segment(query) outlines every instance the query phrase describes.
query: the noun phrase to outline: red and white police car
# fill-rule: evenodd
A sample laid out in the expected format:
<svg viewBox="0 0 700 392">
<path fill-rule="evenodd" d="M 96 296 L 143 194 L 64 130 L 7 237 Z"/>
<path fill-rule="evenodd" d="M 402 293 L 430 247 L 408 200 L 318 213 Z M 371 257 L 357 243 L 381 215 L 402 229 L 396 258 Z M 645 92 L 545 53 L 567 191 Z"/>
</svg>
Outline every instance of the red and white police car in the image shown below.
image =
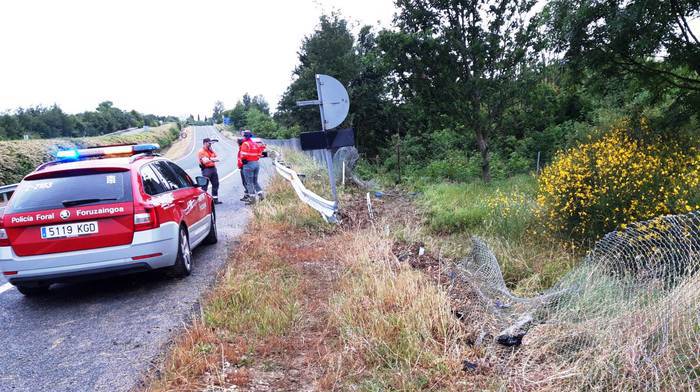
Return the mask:
<svg viewBox="0 0 700 392">
<path fill-rule="evenodd" d="M 190 274 L 192 267 L 191 249 L 202 243 L 217 243 L 216 219 L 212 197 L 202 189 L 209 180 L 198 176 L 195 183 L 180 166 L 154 153 L 160 146 L 153 144 L 111 146 L 58 152 L 55 161 L 43 164 L 21 181 L 0 218 L 0 270 L 6 279 L 25 295 L 45 293 L 52 283 L 65 282 L 108 275 L 116 275 L 165 268 L 174 276 L 184 277 Z"/>
</svg>

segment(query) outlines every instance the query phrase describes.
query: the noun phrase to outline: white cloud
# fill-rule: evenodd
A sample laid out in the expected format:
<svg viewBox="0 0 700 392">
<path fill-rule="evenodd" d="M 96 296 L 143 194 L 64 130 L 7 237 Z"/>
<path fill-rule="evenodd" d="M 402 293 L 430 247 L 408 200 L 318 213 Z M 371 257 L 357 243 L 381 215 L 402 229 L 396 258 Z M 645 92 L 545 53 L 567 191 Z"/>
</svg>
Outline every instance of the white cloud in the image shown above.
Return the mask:
<svg viewBox="0 0 700 392">
<path fill-rule="evenodd" d="M 274 107 L 289 82 L 302 38 L 312 32 L 323 10 L 339 9 L 346 17 L 364 24 L 390 23 L 394 9 L 392 0 L 363 0 L 227 1 L 205 0 L 196 1 L 134 0 L 111 1 L 67 0 L 25 0 L 0 2 L 0 30 L 2 58 L 0 62 L 0 111 L 22 106 L 59 104 L 65 111 L 73 113 L 93 109 L 103 100 L 112 100 L 119 108 L 159 114 L 210 114 L 215 100 L 222 100 L 228 108 L 244 93 L 263 94 Z"/>
</svg>

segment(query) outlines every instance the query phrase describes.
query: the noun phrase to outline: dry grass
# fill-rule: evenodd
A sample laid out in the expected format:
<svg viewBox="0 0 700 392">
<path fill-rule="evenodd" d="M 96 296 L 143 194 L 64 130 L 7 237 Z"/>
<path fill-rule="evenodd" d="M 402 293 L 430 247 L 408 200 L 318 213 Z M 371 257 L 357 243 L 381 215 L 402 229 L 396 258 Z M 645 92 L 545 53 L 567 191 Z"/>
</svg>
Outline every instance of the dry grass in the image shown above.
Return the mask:
<svg viewBox="0 0 700 392">
<path fill-rule="evenodd" d="M 164 363 L 152 377 L 146 391 L 196 390 L 228 387 L 234 385 L 243 390 L 263 389 L 272 390 L 385 390 L 460 389 L 461 361 L 468 350 L 460 341 L 464 338 L 462 325 L 453 317 L 447 295 L 440 286 L 426 275 L 406 265 L 401 266 L 392 252 L 393 241 L 389 234 L 368 224 L 354 227 L 336 227 L 323 222 L 315 211 L 299 203 L 289 185 L 277 178 L 268 189 L 268 199 L 254 208 L 255 221 L 250 227 L 217 285 L 204 301 L 202 316 L 179 337 Z"/>
<path fill-rule="evenodd" d="M 268 190 L 271 196 L 266 202 L 258 205 L 255 210 L 256 219 L 251 224 L 216 286 L 203 301 L 202 314 L 176 341 L 165 362 L 151 377 L 145 389 L 150 391 L 195 390 L 235 385 L 244 388 L 251 388 L 255 385 L 267 385 L 272 390 L 295 390 L 311 384 L 320 377 L 314 367 L 322 347 L 326 323 L 319 319 L 322 307 L 317 302 L 325 303 L 330 280 L 327 269 L 323 274 L 308 266 L 318 264 L 323 256 L 322 242 L 308 231 L 310 226 L 302 221 L 288 221 L 284 219 L 284 210 L 291 204 L 298 206 L 291 192 L 281 179 L 276 179 Z M 302 362 L 293 353 L 304 350 L 314 350 Z M 286 377 L 279 369 L 293 370 L 299 374 L 296 378 Z M 316 217 L 317 224 L 324 224 Z M 289 241 L 290 237 L 298 241 Z"/>
<path fill-rule="evenodd" d="M 466 233 L 440 234 L 427 228 L 425 217 L 412 198 L 391 192 L 372 202 L 377 219 L 369 220 L 363 193 L 343 193 L 344 223 L 340 227 L 328 225 L 313 210 L 299 202 L 287 183 L 278 178 L 270 185 L 267 201 L 254 207 L 255 223 L 250 227 L 219 284 L 205 302 L 203 316 L 181 336 L 148 390 L 222 390 L 236 385 L 236 390 L 349 390 L 372 391 L 395 390 L 648 390 L 651 384 L 665 391 L 698 385 L 697 355 L 681 357 L 675 353 L 697 352 L 699 331 L 697 320 L 698 278 L 689 280 L 653 306 L 622 306 L 614 299 L 621 294 L 606 276 L 587 276 L 596 289 L 572 298 L 556 322 L 534 326 L 518 348 L 504 348 L 493 341 L 511 313 L 494 311 L 494 299 L 485 297 L 477 278 L 466 280 L 456 272 L 455 262 L 470 251 Z M 577 260 L 577 251 L 529 235 L 512 242 L 496 235 L 485 238 L 504 267 L 505 279 L 522 294 L 534 293 L 550 285 Z M 580 321 L 580 317 L 607 302 L 605 313 Z M 307 178 L 307 187 L 319 186 L 324 179 L 322 175 Z"/>
<path fill-rule="evenodd" d="M 195 321 L 193 326 L 185 330 L 169 354 L 166 362 L 146 389 L 151 391 L 194 390 L 209 386 L 237 385 L 244 386 L 251 380 L 250 372 L 247 368 L 253 363 L 257 351 L 264 350 L 290 334 L 300 320 L 300 290 L 296 272 L 284 264 L 280 257 L 262 236 L 250 235 L 250 239 L 242 244 L 239 250 L 217 285 L 204 301 L 202 316 Z M 265 228 L 256 224 L 255 229 Z"/>
<path fill-rule="evenodd" d="M 341 280 L 339 290 L 333 297 L 330 304 L 331 314 L 330 323 L 337 331 L 344 349 L 334 359 L 334 368 L 326 377 L 325 383 L 335 389 L 344 389 L 356 386 L 368 390 L 415 390 L 444 388 L 451 384 L 459 370 L 464 348 L 459 342 L 463 337 L 461 325 L 453 316 L 445 293 L 433 282 L 423 274 L 405 265 L 400 265 L 393 254 L 391 239 L 371 229 L 345 235 L 343 245 L 346 250 L 341 260 L 346 270 Z"/>
</svg>

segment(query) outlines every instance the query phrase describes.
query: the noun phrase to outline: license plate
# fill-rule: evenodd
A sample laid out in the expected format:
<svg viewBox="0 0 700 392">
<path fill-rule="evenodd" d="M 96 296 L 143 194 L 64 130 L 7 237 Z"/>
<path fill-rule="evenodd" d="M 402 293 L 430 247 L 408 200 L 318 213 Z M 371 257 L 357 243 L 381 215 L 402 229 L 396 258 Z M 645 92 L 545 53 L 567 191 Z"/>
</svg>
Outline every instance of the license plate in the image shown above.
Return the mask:
<svg viewBox="0 0 700 392">
<path fill-rule="evenodd" d="M 90 222 L 84 222 L 65 224 L 41 227 L 41 239 L 50 239 L 72 237 L 76 237 L 85 235 L 94 234 L 99 232 L 98 223 L 99 222 L 94 221 Z"/>
</svg>

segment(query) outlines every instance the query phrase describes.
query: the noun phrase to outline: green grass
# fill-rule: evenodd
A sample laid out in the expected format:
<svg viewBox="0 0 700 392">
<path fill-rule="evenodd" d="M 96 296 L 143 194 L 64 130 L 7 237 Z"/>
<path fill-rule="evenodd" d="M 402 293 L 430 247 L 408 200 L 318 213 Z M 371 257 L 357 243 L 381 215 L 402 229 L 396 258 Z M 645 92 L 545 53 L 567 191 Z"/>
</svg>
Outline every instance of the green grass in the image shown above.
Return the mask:
<svg viewBox="0 0 700 392">
<path fill-rule="evenodd" d="M 467 251 L 464 246 L 473 234 L 484 238 L 495 254 L 503 272 L 504 279 L 510 288 L 520 295 L 534 294 L 550 287 L 576 264 L 580 256 L 565 243 L 553 240 L 543 232 L 536 211 L 536 179 L 529 175 L 520 175 L 486 184 L 481 182 L 429 184 L 423 186 L 423 193 L 419 202 L 426 214 L 426 225 L 433 236 L 438 238 L 448 255 L 459 258 L 463 257 Z M 450 248 L 458 251 L 449 252 Z"/>
<path fill-rule="evenodd" d="M 230 332 L 239 334 L 246 333 L 253 334 L 259 337 L 287 335 L 300 316 L 301 306 L 296 299 L 295 293 L 298 285 L 298 276 L 292 269 L 283 267 L 277 267 L 264 272 L 251 270 L 237 273 L 229 277 L 225 282 L 220 295 L 205 307 L 204 318 L 206 325 L 225 329 Z"/>
<path fill-rule="evenodd" d="M 428 213 L 428 223 L 430 228 L 437 233 L 455 233 L 468 231 L 474 234 L 487 235 L 495 235 L 510 239 L 516 239 L 524 235 L 527 229 L 532 223 L 534 219 L 536 184 L 534 177 L 527 175 L 519 175 L 506 180 L 493 181 L 490 185 L 479 182 L 456 184 L 446 183 L 429 185 L 425 186 L 421 203 Z"/>
</svg>

